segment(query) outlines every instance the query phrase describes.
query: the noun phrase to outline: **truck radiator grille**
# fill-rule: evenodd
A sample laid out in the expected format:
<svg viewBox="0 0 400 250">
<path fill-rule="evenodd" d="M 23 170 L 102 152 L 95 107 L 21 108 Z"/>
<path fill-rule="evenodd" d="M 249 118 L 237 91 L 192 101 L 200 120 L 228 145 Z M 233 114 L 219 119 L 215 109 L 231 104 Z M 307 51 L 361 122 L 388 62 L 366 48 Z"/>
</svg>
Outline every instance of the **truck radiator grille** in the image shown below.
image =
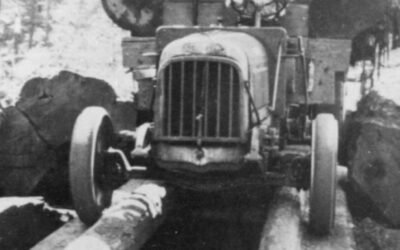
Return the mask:
<svg viewBox="0 0 400 250">
<path fill-rule="evenodd" d="M 163 135 L 168 137 L 191 138 L 238 138 L 240 135 L 240 122 L 239 118 L 240 108 L 240 81 L 237 69 L 228 63 L 208 61 L 180 61 L 169 64 L 164 70 L 162 74 L 163 94 L 164 98 L 163 127 Z"/>
</svg>

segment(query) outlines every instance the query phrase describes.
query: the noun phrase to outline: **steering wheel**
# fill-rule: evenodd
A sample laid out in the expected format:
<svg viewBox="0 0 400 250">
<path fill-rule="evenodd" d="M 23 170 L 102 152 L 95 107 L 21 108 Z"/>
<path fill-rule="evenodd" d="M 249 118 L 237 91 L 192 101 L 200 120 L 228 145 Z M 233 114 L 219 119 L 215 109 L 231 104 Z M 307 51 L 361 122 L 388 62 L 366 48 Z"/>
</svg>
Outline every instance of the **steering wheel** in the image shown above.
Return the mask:
<svg viewBox="0 0 400 250">
<path fill-rule="evenodd" d="M 256 12 L 261 12 L 272 5 L 275 5 L 275 11 L 271 13 L 263 13 L 262 17 L 266 20 L 279 18 L 282 12 L 288 5 L 288 1 L 286 0 L 231 0 L 227 0 L 226 3 L 227 7 L 232 7 L 232 9 L 236 11 L 240 16 L 254 16 Z"/>
</svg>

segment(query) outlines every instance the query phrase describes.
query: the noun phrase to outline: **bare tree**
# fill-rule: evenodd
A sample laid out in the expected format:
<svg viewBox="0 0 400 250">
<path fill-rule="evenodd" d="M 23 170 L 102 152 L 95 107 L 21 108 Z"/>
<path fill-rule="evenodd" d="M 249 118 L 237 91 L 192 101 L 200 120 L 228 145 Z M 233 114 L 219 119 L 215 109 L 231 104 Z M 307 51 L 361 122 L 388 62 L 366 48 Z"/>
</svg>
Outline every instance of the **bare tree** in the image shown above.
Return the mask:
<svg viewBox="0 0 400 250">
<path fill-rule="evenodd" d="M 46 29 L 45 44 L 48 45 L 49 43 L 49 36 L 51 28 L 51 23 L 50 25 L 51 19 L 51 13 L 50 15 L 51 9 L 51 0 L 47 0 L 46 5 Z"/>
<path fill-rule="evenodd" d="M 29 47 L 30 49 L 33 45 L 33 39 L 36 27 L 37 17 L 37 4 L 38 0 L 30 0 L 27 4 L 27 11 L 29 18 L 30 22 L 29 23 Z"/>
</svg>

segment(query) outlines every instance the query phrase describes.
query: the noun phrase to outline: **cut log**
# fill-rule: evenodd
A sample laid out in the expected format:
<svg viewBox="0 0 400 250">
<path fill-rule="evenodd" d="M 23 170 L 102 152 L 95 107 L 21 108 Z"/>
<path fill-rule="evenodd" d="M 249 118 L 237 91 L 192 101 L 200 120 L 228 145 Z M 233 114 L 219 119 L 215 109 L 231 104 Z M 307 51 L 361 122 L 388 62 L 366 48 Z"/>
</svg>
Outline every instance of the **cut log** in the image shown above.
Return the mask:
<svg viewBox="0 0 400 250">
<path fill-rule="evenodd" d="M 0 249 L 29 249 L 38 241 L 61 226 L 63 222 L 61 219 L 63 213 L 53 210 L 48 209 L 48 206 L 44 203 L 42 199 L 33 197 L 27 198 L 19 198 L 14 197 L 10 198 L 0 198 Z"/>
<path fill-rule="evenodd" d="M 151 236 L 162 222 L 169 208 L 168 207 L 171 202 L 171 190 L 167 190 L 165 186 L 161 183 L 156 181 L 138 180 L 131 180 L 119 189 L 114 191 L 110 208 L 104 211 L 102 216 L 97 223 L 96 223 L 77 239 L 67 246 L 66 250 L 83 250 L 90 249 L 117 250 L 140 249 L 143 245 Z"/>
<path fill-rule="evenodd" d="M 20 98 L 15 107 L 26 116 L 45 142 L 54 147 L 59 146 L 69 141 L 76 118 L 83 109 L 88 106 L 99 106 L 103 107 L 111 113 L 118 112 L 113 109 L 117 106 L 117 97 L 114 91 L 109 84 L 99 79 L 83 77 L 77 74 L 65 71 L 61 71 L 60 74 L 50 79 L 36 78 L 27 82 L 22 89 L 20 94 Z M 121 125 L 117 124 L 116 129 L 130 129 L 128 128 L 123 128 L 126 124 Z M 135 115 L 133 110 L 131 114 L 125 116 L 126 120 Z M 129 128 L 133 129 L 134 124 Z"/>
<path fill-rule="evenodd" d="M 49 168 L 56 163 L 56 156 L 54 151 L 49 149 L 46 144 L 35 131 L 28 118 L 24 115 L 15 107 L 9 107 L 3 113 L 4 117 L 0 129 L 0 181 L 1 193 L 6 196 L 19 195 L 25 195 L 31 192 L 43 177 Z"/>
<path fill-rule="evenodd" d="M 300 225 L 301 216 L 299 194 L 292 188 L 284 187 L 278 191 L 269 212 L 263 231 L 260 243 L 259 250 L 288 249 L 299 250 L 301 245 L 300 232 L 301 234 Z"/>
<path fill-rule="evenodd" d="M 87 228 L 87 226 L 77 218 L 76 218 L 71 221 L 67 223 L 38 243 L 30 249 L 33 250 L 64 250 L 68 244 L 80 236 Z"/>
<path fill-rule="evenodd" d="M 354 224 L 353 224 L 351 215 L 347 205 L 346 198 L 344 191 L 338 185 L 336 192 L 336 198 L 335 225 L 332 231 L 328 237 L 321 237 L 311 233 L 303 227 L 303 229 L 300 236 L 301 240 L 301 245 L 300 249 L 315 250 L 330 249 L 355 250 L 355 239 L 353 233 Z M 307 222 L 308 213 L 309 209 L 309 192 L 301 192 L 300 196 L 301 206 L 302 219 L 302 223 Z"/>
<path fill-rule="evenodd" d="M 354 249 L 354 238 L 352 230 L 353 226 L 350 213 L 347 208 L 347 203 L 343 190 L 338 186 L 336 192 L 336 203 L 335 226 L 331 233 L 328 237 L 317 236 L 308 230 L 309 220 L 309 192 L 304 191 L 298 192 L 294 188 L 284 187 L 277 191 L 271 206 L 268 212 L 268 216 L 265 222 L 259 247 L 258 250 L 279 249 L 305 249 L 310 250 L 319 249 Z M 342 167 L 337 168 L 338 181 L 344 181 L 347 176 L 347 170 Z"/>
<path fill-rule="evenodd" d="M 384 217 L 391 223 L 396 226 L 400 226 L 400 213 L 398 212 L 400 208 L 400 176 L 400 108 L 392 101 L 385 99 L 373 91 L 361 100 L 358 106 L 358 110 L 350 116 L 346 123 L 344 131 L 344 143 L 347 163 L 349 167 L 351 181 L 360 192 L 366 195 L 381 212 Z"/>
<path fill-rule="evenodd" d="M 15 106 L 7 107 L 1 115 L 0 134 L 0 185 L 3 195 L 29 195 L 48 172 L 52 168 L 57 173 L 52 173 L 53 178 L 45 178 L 55 183 L 49 185 L 55 190 L 60 183 L 67 183 L 67 180 L 59 180 L 68 177 L 64 174 L 56 175 L 67 166 L 70 139 L 76 118 L 83 109 L 89 106 L 102 106 L 110 113 L 114 123 L 115 130 L 134 130 L 136 121 L 136 110 L 132 102 L 118 102 L 115 92 L 106 82 L 93 78 L 88 78 L 67 71 L 63 71 L 51 79 L 37 78 L 28 81 L 22 88 L 19 99 Z"/>
</svg>

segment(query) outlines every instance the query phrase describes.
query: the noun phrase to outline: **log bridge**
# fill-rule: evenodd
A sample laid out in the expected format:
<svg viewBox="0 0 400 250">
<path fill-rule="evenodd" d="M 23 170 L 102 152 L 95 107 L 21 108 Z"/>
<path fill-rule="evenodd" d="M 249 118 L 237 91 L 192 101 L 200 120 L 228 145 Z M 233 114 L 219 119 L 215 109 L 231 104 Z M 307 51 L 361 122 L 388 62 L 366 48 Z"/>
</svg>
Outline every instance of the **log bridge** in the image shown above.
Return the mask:
<svg viewBox="0 0 400 250">
<path fill-rule="evenodd" d="M 87 227 L 77 218 L 70 221 L 37 244 L 31 250 L 86 250 L 90 249 L 103 250 L 117 250 L 140 249 L 159 227 L 173 207 L 174 202 L 174 190 L 165 186 L 163 182 L 158 181 L 133 179 L 128 182 L 113 193 L 111 207 L 104 211 L 102 216 L 92 227 Z M 337 196 L 336 223 L 334 232 L 330 235 L 322 238 L 313 236 L 307 231 L 307 216 L 309 207 L 307 203 L 307 192 L 299 192 L 292 188 L 285 187 L 276 192 L 266 218 L 258 245 L 258 250 L 281 249 L 354 249 L 355 245 L 352 230 L 353 225 L 347 207 L 344 191 L 338 186 Z M 338 173 L 341 180 L 347 175 L 347 169 L 339 167 Z"/>
<path fill-rule="evenodd" d="M 114 191 L 110 208 L 106 209 L 99 220 L 92 227 L 87 227 L 77 218 L 71 221 L 59 229 L 37 244 L 32 250 L 59 250 L 63 249 L 70 250 L 107 250 L 140 249 L 163 221 L 169 208 L 172 198 L 173 191 L 165 187 L 162 182 L 157 181 L 132 179 L 118 189 Z"/>
</svg>

